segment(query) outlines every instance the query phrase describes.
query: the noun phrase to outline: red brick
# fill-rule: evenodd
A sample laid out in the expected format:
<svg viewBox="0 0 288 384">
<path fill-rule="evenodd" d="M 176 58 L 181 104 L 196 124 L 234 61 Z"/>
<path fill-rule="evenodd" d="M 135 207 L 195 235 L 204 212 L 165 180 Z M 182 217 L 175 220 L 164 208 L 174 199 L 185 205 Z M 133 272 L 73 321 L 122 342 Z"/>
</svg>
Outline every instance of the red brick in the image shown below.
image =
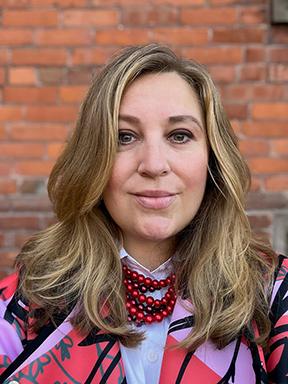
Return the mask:
<svg viewBox="0 0 288 384">
<path fill-rule="evenodd" d="M 248 163 L 252 172 L 259 174 L 270 174 L 268 173 L 274 174 L 279 173 L 288 172 L 288 159 L 280 159 L 265 157 L 259 157 L 255 158 L 250 158 L 249 162 Z"/>
<path fill-rule="evenodd" d="M 58 157 L 63 150 L 64 146 L 63 143 L 50 143 L 52 144 L 48 144 L 48 154 L 49 158 L 54 159 L 58 158 Z"/>
<path fill-rule="evenodd" d="M 35 37 L 35 41 L 37 45 L 48 46 L 68 46 L 87 45 L 92 43 L 92 35 L 88 29 L 54 29 L 50 30 L 38 30 Z"/>
<path fill-rule="evenodd" d="M 271 64 L 269 67 L 269 79 L 272 81 L 278 82 L 282 83 L 283 81 L 287 82 L 288 80 L 288 66 L 283 64 Z"/>
<path fill-rule="evenodd" d="M 277 124 L 274 123 L 276 122 L 270 122 L 262 121 L 260 122 L 244 122 L 242 125 L 242 131 L 245 135 L 253 137 L 265 137 L 269 138 L 272 137 L 288 137 L 288 126 L 286 122 L 277 122 Z"/>
<path fill-rule="evenodd" d="M 248 140 L 241 140 L 239 144 L 240 150 L 244 156 L 248 156 L 267 155 L 269 152 L 269 144 L 267 141 L 263 141 L 255 140 L 254 141 Z"/>
<path fill-rule="evenodd" d="M 247 115 L 247 104 L 231 103 L 232 102 L 226 103 L 228 102 L 224 103 L 225 110 L 227 114 L 230 119 L 239 119 L 241 120 L 246 119 Z"/>
<path fill-rule="evenodd" d="M 279 48 L 280 47 L 271 47 L 269 50 L 269 57 L 270 61 L 279 63 L 280 62 L 288 62 L 288 51 L 287 46 Z"/>
<path fill-rule="evenodd" d="M 0 121 L 17 121 L 22 119 L 23 115 L 22 108 L 17 106 L 0 106 Z"/>
<path fill-rule="evenodd" d="M 12 53 L 12 63 L 18 65 L 34 65 L 51 66 L 65 65 L 67 61 L 67 53 L 65 49 L 60 49 L 40 48 L 42 49 L 36 48 L 33 49 L 15 49 Z"/>
<path fill-rule="evenodd" d="M 209 71 L 212 77 L 216 83 L 230 83 L 234 81 L 236 76 L 235 66 L 221 65 L 211 65 L 213 66 L 209 66 Z"/>
<path fill-rule="evenodd" d="M 68 128 L 64 125 L 56 124 L 40 124 L 22 123 L 20 124 L 15 124 L 10 126 L 10 136 L 12 140 L 31 141 L 50 141 L 59 140 L 64 141 L 67 137 L 68 132 Z"/>
<path fill-rule="evenodd" d="M 274 153 L 282 155 L 288 155 L 288 139 L 283 139 L 279 140 L 276 140 L 272 141 L 272 149 Z M 288 162 L 288 159 L 287 160 Z"/>
<path fill-rule="evenodd" d="M 261 62 L 265 61 L 266 52 L 264 47 L 247 47 L 246 50 L 246 61 L 249 62 Z"/>
<path fill-rule="evenodd" d="M 154 4 L 141 7 L 137 6 L 127 7 L 123 13 L 122 18 L 122 24 L 130 26 L 137 26 L 172 25 L 178 23 L 178 13 L 179 13 L 177 8 L 165 5 L 163 6 L 158 6 L 158 7 Z"/>
<path fill-rule="evenodd" d="M 270 215 L 248 215 L 248 217 L 250 224 L 252 228 L 264 228 L 269 227 L 272 223 L 272 219 Z"/>
<path fill-rule="evenodd" d="M 181 28 L 175 27 L 177 28 L 156 28 L 153 30 L 152 39 L 153 41 L 157 41 L 168 44 L 187 45 L 202 45 L 208 42 L 208 29 L 196 29 L 185 27 Z"/>
<path fill-rule="evenodd" d="M 97 10 L 82 10 L 79 9 L 75 10 L 68 10 L 63 12 L 63 26 L 77 26 L 86 28 L 90 25 L 93 26 L 112 26 L 118 24 L 118 12 L 114 10 L 101 9 Z"/>
<path fill-rule="evenodd" d="M 175 1 L 176 0 L 154 0 L 153 3 L 158 4 L 168 4 L 173 5 L 177 4 L 179 6 L 183 6 L 187 5 L 188 6 L 199 5 L 203 5 L 205 4 L 205 0 L 177 0 L 176 4 Z M 125 0 L 124 1 L 125 3 Z"/>
<path fill-rule="evenodd" d="M 105 63 L 108 59 L 115 50 L 110 48 L 106 48 L 98 47 L 94 48 L 88 47 L 90 48 L 77 48 L 73 50 L 72 55 L 72 64 L 75 65 L 90 65 L 94 64 L 99 65 Z"/>
<path fill-rule="evenodd" d="M 46 189 L 45 185 L 46 185 L 45 181 L 42 179 L 37 179 L 33 178 L 32 180 L 30 179 L 24 179 L 19 186 L 19 192 L 21 192 L 23 194 L 38 194 Z"/>
<path fill-rule="evenodd" d="M 4 125 L 0 125 L 0 140 L 2 140 L 6 138 L 7 137 L 7 133 Z"/>
<path fill-rule="evenodd" d="M 120 5 L 124 6 L 133 5 L 137 4 L 137 6 L 146 6 L 147 4 L 147 0 L 136 0 L 138 1 L 132 0 L 105 0 L 106 7 L 108 5 Z M 204 0 L 177 0 L 177 6 L 186 6 L 184 5 L 193 6 L 202 5 L 206 3 L 206 1 Z M 153 5 L 170 5 L 175 6 L 175 0 L 153 0 Z M 93 5 L 98 6 L 102 6 L 103 4 L 103 0 L 90 0 L 92 4 Z"/>
<path fill-rule="evenodd" d="M 33 42 L 33 36 L 32 31 L 23 29 L 1 29 L 0 34 L 0 44 L 3 45 L 7 45 L 11 46 L 18 45 L 32 44 Z"/>
<path fill-rule="evenodd" d="M 266 178 L 265 179 L 265 187 L 267 191 L 279 192 L 288 190 L 288 175 L 286 174 L 282 175 L 277 175 Z"/>
<path fill-rule="evenodd" d="M 252 6 L 248 6 L 250 7 L 246 7 L 240 8 L 239 13 L 239 22 L 243 24 L 260 24 L 267 23 L 267 12 L 266 7 Z"/>
<path fill-rule="evenodd" d="M 263 29 L 257 28 L 259 29 L 253 28 L 255 29 L 249 28 L 251 29 L 235 28 L 232 29 L 224 28 L 213 29 L 213 36 L 212 41 L 218 43 L 241 43 L 245 44 L 252 43 L 264 43 L 266 36 L 266 31 Z"/>
<path fill-rule="evenodd" d="M 266 0 L 210 0 L 210 4 L 213 5 L 217 6 L 218 5 L 234 4 L 238 5 L 242 3 L 245 4 L 247 3 L 252 4 L 266 4 Z"/>
<path fill-rule="evenodd" d="M 1 144 L 0 142 L 0 158 L 8 158 L 12 159 L 17 158 L 38 158 L 42 157 L 45 153 L 45 145 L 43 144 L 33 144 L 29 143 L 29 144 L 25 143 L 25 145 L 21 143 L 9 143 Z"/>
<path fill-rule="evenodd" d="M 54 162 L 52 161 L 42 160 L 40 161 L 22 161 L 18 163 L 16 163 L 15 169 L 17 173 L 22 175 L 37 176 L 47 176 L 49 175 L 54 164 Z"/>
<path fill-rule="evenodd" d="M 15 241 L 14 245 L 18 247 L 18 248 L 22 248 L 23 245 L 31 238 L 34 233 L 34 231 L 29 231 L 25 230 L 25 232 L 17 233 L 16 231 L 15 236 Z"/>
<path fill-rule="evenodd" d="M 29 6 L 41 7 L 52 6 L 56 6 L 60 8 L 73 7 L 79 7 L 87 5 L 87 0 L 40 0 L 42 1 L 36 0 L 29 0 L 28 2 Z M 15 0 L 13 1 L 17 1 L 19 0 Z"/>
<path fill-rule="evenodd" d="M 7 179 L 1 179 L 0 182 L 0 194 L 10 194 L 15 193 L 17 188 L 16 187 L 16 182 L 15 180 Z"/>
<path fill-rule="evenodd" d="M 271 33 L 272 43 L 281 44 L 287 44 L 288 42 L 287 26 L 276 26 L 271 28 Z"/>
<path fill-rule="evenodd" d="M 64 68 L 54 68 L 48 67 L 50 68 L 39 68 L 38 71 L 39 75 L 39 79 L 42 83 L 51 85 L 51 84 L 55 85 L 57 84 L 58 85 L 62 83 L 66 83 L 66 69 Z"/>
<path fill-rule="evenodd" d="M 252 107 L 252 116 L 256 119 L 276 119 L 274 120 L 288 119 L 288 108 L 287 103 L 255 103 Z"/>
<path fill-rule="evenodd" d="M 78 67 L 73 67 L 68 69 L 67 74 L 67 83 L 73 85 L 81 85 L 85 84 L 86 85 L 91 83 L 91 81 L 92 77 L 96 70 L 94 65 L 92 68 L 85 66 L 82 66 Z"/>
<path fill-rule="evenodd" d="M 249 85 L 245 84 L 230 84 L 225 87 L 223 91 L 223 95 L 224 99 L 226 99 L 230 101 L 250 101 L 251 97 L 251 88 Z"/>
<path fill-rule="evenodd" d="M 105 45 L 118 45 L 122 46 L 134 44 L 144 44 L 149 42 L 149 38 L 150 32 L 146 29 L 133 28 L 135 29 L 114 29 L 100 30 L 96 32 L 96 36 L 95 41 L 96 44 Z"/>
<path fill-rule="evenodd" d="M 82 101 L 84 97 L 87 92 L 88 88 L 87 86 L 65 86 L 60 88 L 60 100 L 64 103 L 78 103 Z"/>
<path fill-rule="evenodd" d="M 252 175 L 251 182 L 250 190 L 256 192 L 254 191 L 259 191 L 261 188 L 262 184 L 262 180 L 259 178 L 258 178 L 254 175 Z"/>
<path fill-rule="evenodd" d="M 207 25 L 231 24 L 235 24 L 237 19 L 237 12 L 236 8 L 209 8 L 193 9 L 185 8 L 180 10 L 180 20 L 183 24 L 196 25 L 202 25 L 209 24 Z"/>
<path fill-rule="evenodd" d="M 7 49 L 0 49 L 0 64 L 7 64 L 9 61 L 9 54 Z"/>
<path fill-rule="evenodd" d="M 181 52 L 184 57 L 187 57 L 192 59 L 198 61 L 203 64 L 237 64 L 242 62 L 243 55 L 243 51 L 241 47 L 237 47 L 233 46 L 234 47 L 216 47 L 194 48 L 183 48 Z"/>
<path fill-rule="evenodd" d="M 230 122 L 234 131 L 237 134 L 235 135 L 239 135 L 241 132 L 242 122 L 241 122 L 238 120 L 236 120 L 230 119 Z"/>
<path fill-rule="evenodd" d="M 5 83 L 5 79 L 6 75 L 5 77 L 6 72 L 4 68 L 0 68 L 0 84 L 4 84 Z"/>
<path fill-rule="evenodd" d="M 28 106 L 26 112 L 25 116 L 28 121 L 43 122 L 64 122 L 75 121 L 77 117 L 78 110 L 79 109 L 71 106 L 41 106 L 37 107 L 32 106 Z"/>
<path fill-rule="evenodd" d="M 37 26 L 41 27 L 48 26 L 56 26 L 58 22 L 58 13 L 54 10 L 49 10 L 24 10 L 10 11 L 4 10 L 2 16 L 2 22 L 4 26 L 14 27 L 21 26 Z"/>
<path fill-rule="evenodd" d="M 37 88 L 27 87 L 6 87 L 3 92 L 3 96 L 4 102 L 11 103 L 21 103 L 25 104 L 44 103 L 55 103 L 57 99 L 58 90 L 54 87 Z"/>
<path fill-rule="evenodd" d="M 34 216 L 22 216 L 16 215 L 10 216 L 12 215 L 9 215 L 5 216 L 1 216 L 0 219 L 0 228 L 3 229 L 24 229 L 22 228 L 36 229 L 39 227 L 38 220 L 39 219 Z"/>
<path fill-rule="evenodd" d="M 257 64 L 253 63 L 255 64 L 247 64 L 242 67 L 240 71 L 240 80 L 243 81 L 262 81 L 266 79 L 267 75 L 267 70 L 265 64 Z"/>
<path fill-rule="evenodd" d="M 9 83 L 15 85 L 35 85 L 37 81 L 36 73 L 34 68 L 20 67 L 18 68 L 11 68 L 10 67 L 8 76 L 9 78 Z"/>
<path fill-rule="evenodd" d="M 16 256 L 18 252 L 19 251 L 13 250 L 15 251 L 7 251 L 1 250 L 0 255 L 0 261 L 1 273 L 2 277 L 6 271 L 8 275 L 12 269 L 14 265 Z"/>
<path fill-rule="evenodd" d="M 262 100 L 269 100 L 274 101 L 278 99 L 282 101 L 285 94 L 285 87 L 284 85 L 266 84 L 254 84 L 252 90 L 252 98 L 253 100 L 257 99 Z"/>
<path fill-rule="evenodd" d="M 5 242 L 5 239 L 3 234 L 0 234 L 0 247 L 3 247 Z"/>
<path fill-rule="evenodd" d="M 11 170 L 11 165 L 6 162 L 0 162 L 0 176 L 5 176 L 9 175 L 9 174 Z"/>
</svg>

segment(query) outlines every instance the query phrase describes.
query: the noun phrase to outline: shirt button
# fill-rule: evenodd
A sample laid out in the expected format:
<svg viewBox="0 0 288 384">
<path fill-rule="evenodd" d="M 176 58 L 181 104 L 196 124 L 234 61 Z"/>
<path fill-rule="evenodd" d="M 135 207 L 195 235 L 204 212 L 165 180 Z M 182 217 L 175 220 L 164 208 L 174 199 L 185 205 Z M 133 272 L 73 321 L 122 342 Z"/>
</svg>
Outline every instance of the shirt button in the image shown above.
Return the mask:
<svg viewBox="0 0 288 384">
<path fill-rule="evenodd" d="M 158 353 L 153 350 L 149 350 L 147 354 L 147 360 L 152 363 L 157 361 L 158 359 Z"/>
</svg>

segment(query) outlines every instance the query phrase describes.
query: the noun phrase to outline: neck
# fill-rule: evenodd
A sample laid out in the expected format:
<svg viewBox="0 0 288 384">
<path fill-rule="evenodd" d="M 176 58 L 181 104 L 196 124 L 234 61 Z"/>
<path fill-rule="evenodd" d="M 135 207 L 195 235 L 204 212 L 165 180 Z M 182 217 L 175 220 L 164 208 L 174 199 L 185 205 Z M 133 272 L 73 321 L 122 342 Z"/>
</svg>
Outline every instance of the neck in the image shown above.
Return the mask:
<svg viewBox="0 0 288 384">
<path fill-rule="evenodd" d="M 171 239 L 159 242 L 140 241 L 136 241 L 133 239 L 123 238 L 123 245 L 126 251 L 142 265 L 151 271 L 155 270 L 158 267 L 166 261 L 172 256 L 174 249 L 174 241 Z"/>
</svg>

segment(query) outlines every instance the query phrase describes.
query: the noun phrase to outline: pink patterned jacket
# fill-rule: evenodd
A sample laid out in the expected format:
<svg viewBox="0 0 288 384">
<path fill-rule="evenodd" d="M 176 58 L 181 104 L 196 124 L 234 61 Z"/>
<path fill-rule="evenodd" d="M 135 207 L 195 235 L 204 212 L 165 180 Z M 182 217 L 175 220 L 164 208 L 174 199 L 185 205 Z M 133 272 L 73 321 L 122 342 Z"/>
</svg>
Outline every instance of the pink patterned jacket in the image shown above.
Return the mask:
<svg viewBox="0 0 288 384">
<path fill-rule="evenodd" d="M 50 325 L 45 326 L 36 336 L 27 332 L 27 317 L 28 309 L 23 300 L 17 293 L 18 275 L 14 274 L 0 282 L 0 383 L 41 384 L 125 384 L 126 379 L 118 341 L 115 336 L 96 329 L 85 337 L 79 335 L 71 325 L 68 318 L 58 319 L 57 327 Z M 161 370 L 160 384 L 288 384 L 288 259 L 280 255 L 278 268 L 275 274 L 275 281 L 271 304 L 271 315 L 272 329 L 269 342 L 269 353 L 265 355 L 262 349 L 252 342 L 248 342 L 245 337 L 240 337 L 221 350 L 217 349 L 211 342 L 207 342 L 193 352 L 182 349 L 165 349 Z M 182 300 L 178 298 L 172 317 L 167 338 L 166 346 L 175 346 L 190 332 L 193 325 L 193 315 L 184 308 Z"/>
</svg>

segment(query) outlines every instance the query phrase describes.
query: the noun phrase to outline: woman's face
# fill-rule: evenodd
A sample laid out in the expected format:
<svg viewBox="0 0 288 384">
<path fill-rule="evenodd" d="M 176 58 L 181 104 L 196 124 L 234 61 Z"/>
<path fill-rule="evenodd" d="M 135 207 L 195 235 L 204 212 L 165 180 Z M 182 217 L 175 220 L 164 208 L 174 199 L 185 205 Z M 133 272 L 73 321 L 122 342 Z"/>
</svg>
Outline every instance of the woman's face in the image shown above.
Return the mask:
<svg viewBox="0 0 288 384">
<path fill-rule="evenodd" d="M 196 95 L 187 82 L 174 72 L 144 75 L 130 85 L 123 96 L 120 107 L 119 120 L 119 146 L 111 176 L 104 193 L 104 201 L 107 209 L 113 219 L 122 230 L 124 244 L 152 242 L 171 242 L 174 236 L 186 226 L 196 214 L 204 195 L 207 174 L 208 154 L 201 108 Z"/>
</svg>

